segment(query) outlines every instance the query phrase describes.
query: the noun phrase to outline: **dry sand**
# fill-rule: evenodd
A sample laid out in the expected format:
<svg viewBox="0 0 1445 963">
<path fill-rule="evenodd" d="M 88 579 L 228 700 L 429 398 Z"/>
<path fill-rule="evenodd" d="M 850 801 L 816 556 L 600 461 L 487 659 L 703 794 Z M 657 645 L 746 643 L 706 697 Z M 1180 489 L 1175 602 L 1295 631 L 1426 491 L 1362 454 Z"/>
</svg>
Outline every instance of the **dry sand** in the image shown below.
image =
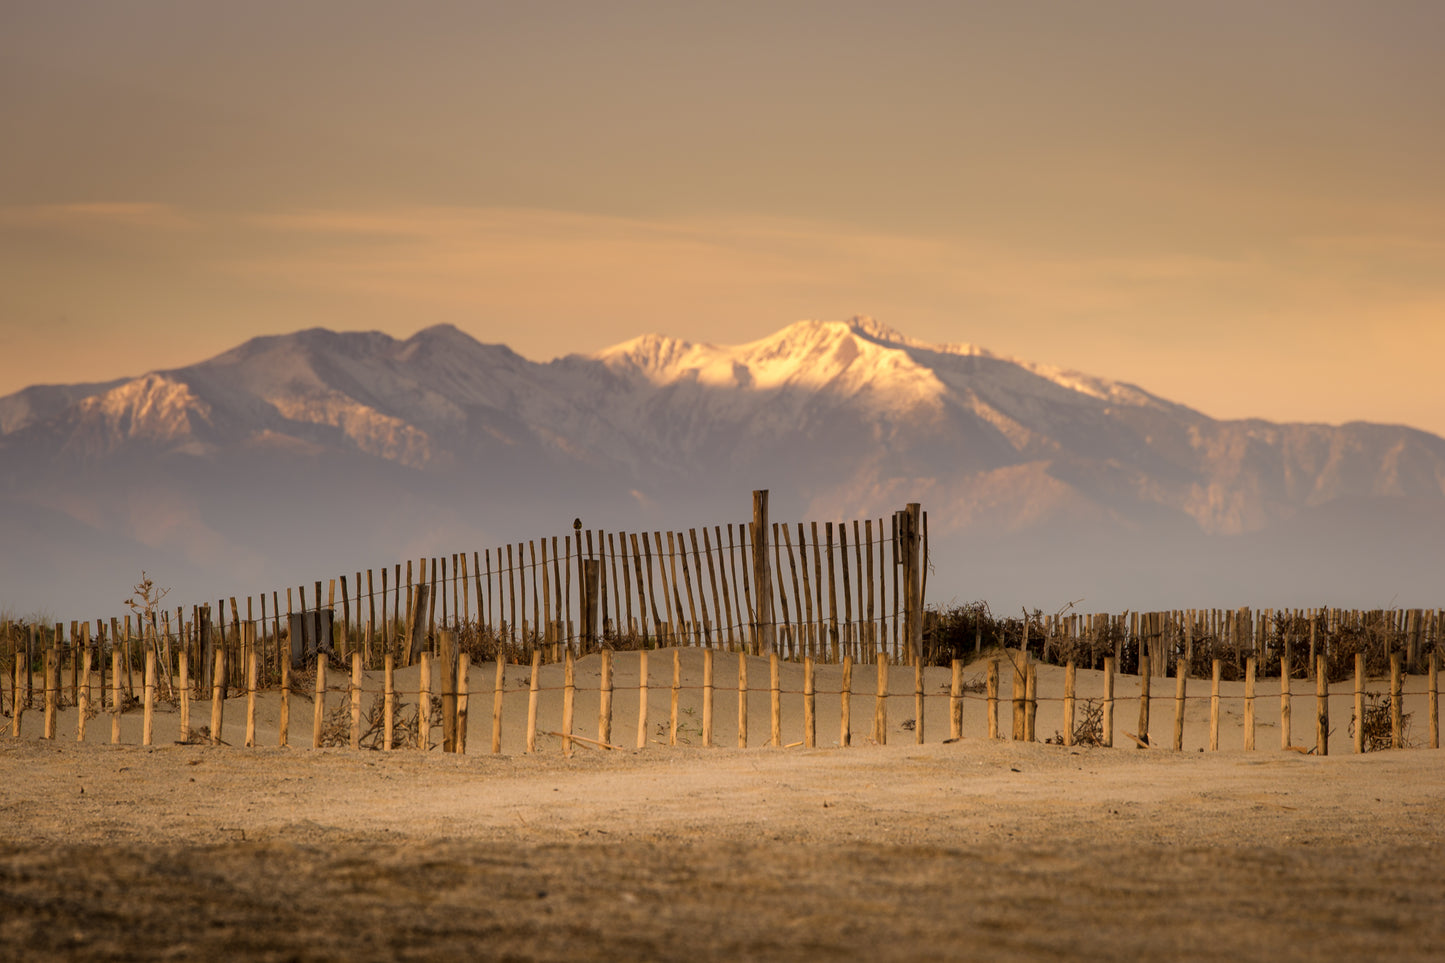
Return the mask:
<svg viewBox="0 0 1445 963">
<path fill-rule="evenodd" d="M 911 745 L 912 698 L 890 699 L 890 745 L 788 750 L 683 747 L 560 755 L 553 739 L 535 756 L 520 754 L 527 668 L 509 684 L 503 756 L 489 756 L 492 666 L 473 669 L 469 755 L 275 748 L 274 695 L 260 701 L 259 749 L 175 745 L 175 714 L 158 714 L 156 747 L 139 747 L 139 712 L 125 717 L 126 746 L 109 746 L 109 718 L 91 719 L 86 744 L 76 744 L 73 710 L 63 713 L 56 742 L 37 740 L 41 713 L 26 713 L 22 740 L 0 739 L 0 959 L 252 958 L 290 959 L 487 958 L 534 959 L 1120 959 L 1440 959 L 1445 947 L 1445 753 L 1431 749 L 1348 755 L 1349 693 L 1332 700 L 1336 754 L 1323 758 L 1278 749 L 1278 691 L 1261 680 L 1259 751 L 1241 752 L 1237 702 L 1220 753 L 1086 749 L 985 740 L 981 700 L 969 699 L 963 741 L 938 744 L 947 733 L 947 699 L 931 700 L 925 746 Z M 718 742 L 735 746 L 736 657 L 718 657 Z M 671 653 L 653 653 L 649 736 L 667 717 Z M 1155 680 L 1154 740 L 1166 743 L 1172 724 L 1172 681 Z M 637 697 L 618 691 L 613 742 L 635 741 Z M 1186 746 L 1194 751 L 1207 736 L 1208 699 L 1191 704 Z M 1314 698 L 1295 696 L 1295 742 L 1312 742 Z M 819 744 L 837 742 L 837 697 L 819 699 Z M 753 745 L 767 739 L 767 693 L 755 690 L 749 711 Z M 311 704 L 294 698 L 292 742 L 309 745 Z M 241 741 L 245 699 L 227 704 L 226 740 Z M 577 732 L 596 736 L 596 695 L 578 705 Z M 872 719 L 872 695 L 853 698 L 855 741 Z M 684 739 L 691 739 L 700 691 L 684 690 Z M 635 654 L 618 655 L 618 687 L 636 685 Z M 1039 707 L 1039 736 L 1056 728 L 1056 702 Z M 1056 669 L 1040 667 L 1040 696 L 1058 695 Z M 793 742 L 802 724 L 789 696 L 784 739 Z M 700 681 L 700 654 L 684 651 L 686 679 Z M 750 684 L 766 689 L 767 663 L 751 661 Z M 1120 704 L 1120 729 L 1133 729 L 1138 703 Z M 892 691 L 912 692 L 911 672 L 893 670 Z M 595 685 L 595 658 L 580 665 L 578 685 Z M 801 670 L 785 665 L 783 687 L 801 688 Z M 836 688 L 836 668 L 820 669 L 819 688 Z M 872 669 L 858 671 L 855 689 L 872 690 Z M 560 667 L 545 667 L 542 684 L 560 682 Z M 1081 696 L 1102 682 L 1080 672 Z M 947 683 L 945 670 L 927 678 L 930 692 Z M 1424 734 L 1424 702 L 1408 704 Z M 1120 679 L 1121 698 L 1138 683 Z"/>
</svg>

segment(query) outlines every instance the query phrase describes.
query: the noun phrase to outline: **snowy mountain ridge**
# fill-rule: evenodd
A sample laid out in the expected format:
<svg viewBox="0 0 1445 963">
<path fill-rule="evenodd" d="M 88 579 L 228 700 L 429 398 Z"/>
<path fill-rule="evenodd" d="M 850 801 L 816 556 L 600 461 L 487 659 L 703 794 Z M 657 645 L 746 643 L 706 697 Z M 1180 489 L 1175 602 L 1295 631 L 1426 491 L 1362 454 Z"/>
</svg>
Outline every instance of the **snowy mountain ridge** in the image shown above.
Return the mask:
<svg viewBox="0 0 1445 963">
<path fill-rule="evenodd" d="M 93 385 L 37 386 L 0 399 L 0 521 L 64 547 L 85 532 L 128 541 L 140 551 L 179 553 L 196 565 L 264 565 L 299 531 L 328 532 L 327 539 L 419 549 L 462 531 L 488 538 L 553 514 L 617 519 L 615 524 L 674 524 L 660 519 L 722 511 L 754 488 L 771 488 L 787 513 L 812 519 L 877 516 L 916 499 L 932 511 L 934 536 L 976 546 L 1010 544 L 1024 538 L 1059 538 L 1059 558 L 1086 558 L 1100 539 L 1184 539 L 1252 536 L 1341 524 L 1341 512 L 1368 531 L 1381 517 L 1445 518 L 1445 439 L 1400 426 L 1356 424 L 1333 426 L 1216 420 L 1126 383 L 995 355 L 974 345 L 927 345 L 866 317 L 842 321 L 802 321 L 750 343 L 720 346 L 649 334 L 598 352 L 536 362 L 442 324 L 400 340 L 378 332 L 306 331 L 256 338 L 199 364 Z"/>
</svg>

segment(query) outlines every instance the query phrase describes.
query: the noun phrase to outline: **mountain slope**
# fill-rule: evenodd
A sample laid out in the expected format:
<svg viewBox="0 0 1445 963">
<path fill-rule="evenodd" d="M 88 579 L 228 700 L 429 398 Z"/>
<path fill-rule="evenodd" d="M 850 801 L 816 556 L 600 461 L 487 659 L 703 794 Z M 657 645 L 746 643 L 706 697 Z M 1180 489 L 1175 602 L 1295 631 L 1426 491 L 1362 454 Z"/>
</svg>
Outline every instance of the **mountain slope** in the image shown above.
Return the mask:
<svg viewBox="0 0 1445 963">
<path fill-rule="evenodd" d="M 1072 592 L 1084 573 L 1114 605 L 1170 604 L 1137 594 L 1174 592 L 1179 604 L 1207 604 L 1186 592 L 1207 583 L 1240 593 L 1294 563 L 1309 569 L 1338 605 L 1344 592 L 1431 591 L 1442 550 L 1423 539 L 1445 518 L 1445 439 L 1396 425 L 1279 425 L 1261 421 L 1218 421 L 1128 384 L 995 356 L 972 345 L 926 345 L 866 318 L 844 322 L 800 322 L 748 345 L 719 346 L 648 335 L 597 353 L 537 363 L 443 325 L 406 338 L 315 329 L 253 340 L 197 365 L 99 384 L 34 387 L 0 400 L 0 493 L 13 519 L 30 505 L 37 521 L 13 525 L 22 549 L 1 572 L 12 604 L 53 591 L 54 574 L 15 561 L 52 530 L 51 557 L 95 544 L 146 546 L 147 559 L 115 558 L 114 595 L 142 565 L 162 573 L 185 569 L 203 598 L 243 577 L 262 579 L 257 589 L 328 571 L 560 532 L 576 514 L 607 527 L 662 527 L 737 520 L 753 487 L 772 489 L 776 518 L 875 518 L 912 499 L 929 508 L 938 587 L 948 594 L 1014 593 L 1038 604 Z M 1316 524 L 1339 525 L 1352 539 L 1337 561 L 1293 557 L 1291 545 L 1314 544 Z M 1033 574 L 989 570 L 984 558 L 1009 559 Z M 1396 525 L 1402 504 L 1418 522 L 1418 539 Z M 1372 517 L 1390 537 L 1371 539 Z"/>
</svg>

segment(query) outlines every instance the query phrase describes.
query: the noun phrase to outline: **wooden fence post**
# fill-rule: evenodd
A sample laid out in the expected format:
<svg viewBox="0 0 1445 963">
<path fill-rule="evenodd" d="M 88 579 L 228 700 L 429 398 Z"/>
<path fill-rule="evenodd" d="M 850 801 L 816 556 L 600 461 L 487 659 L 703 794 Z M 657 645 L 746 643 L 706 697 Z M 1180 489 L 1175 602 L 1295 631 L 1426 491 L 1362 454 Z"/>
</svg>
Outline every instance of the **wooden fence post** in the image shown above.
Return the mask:
<svg viewBox="0 0 1445 963">
<path fill-rule="evenodd" d="M 1391 652 L 1390 657 L 1390 700 L 1391 748 L 1396 749 L 1403 748 L 1403 715 L 1402 710 L 1403 686 L 1400 652 Z M 1356 729 L 1361 727 L 1361 721 L 1357 720 Z"/>
<path fill-rule="evenodd" d="M 680 655 L 680 648 L 673 647 L 672 656 L 672 680 L 670 696 L 669 746 L 677 746 L 677 732 L 679 721 L 679 703 L 681 680 Z"/>
<path fill-rule="evenodd" d="M 154 725 L 154 709 L 156 693 L 156 654 L 153 648 L 147 648 L 145 655 L 144 698 L 143 715 L 143 728 L 142 745 L 148 746 L 153 745 Z"/>
<path fill-rule="evenodd" d="M 843 659 L 840 698 L 840 747 L 851 747 L 851 699 L 853 660 L 852 655 Z"/>
<path fill-rule="evenodd" d="M 25 700 L 22 694 L 22 684 L 21 680 L 23 675 L 22 660 L 17 657 L 12 665 L 13 686 L 12 691 L 12 711 L 11 734 L 13 739 L 18 739 L 21 733 L 21 722 L 25 709 Z M 118 733 L 118 722 L 116 722 L 113 731 Z M 113 741 L 119 741 L 117 736 Z M 118 706 L 114 711 L 118 712 Z"/>
<path fill-rule="evenodd" d="M 583 559 L 582 632 L 581 651 L 585 653 L 598 647 L 600 610 L 599 598 L 601 563 L 596 559 Z"/>
<path fill-rule="evenodd" d="M 1215 658 L 1212 662 L 1211 682 L 1209 751 L 1218 751 L 1219 747 L 1220 712 L 1220 695 L 1222 672 L 1222 660 Z"/>
<path fill-rule="evenodd" d="M 1029 658 L 1026 650 L 1023 650 L 1019 660 L 1010 659 L 1013 670 L 1011 681 L 1011 697 L 1012 719 L 1011 739 L 1016 742 L 1025 740 L 1026 716 L 1026 666 Z"/>
<path fill-rule="evenodd" d="M 457 679 L 456 688 L 457 692 L 456 705 L 456 753 L 465 755 L 469 717 L 469 681 L 470 657 L 468 653 L 462 652 L 458 657 Z M 494 741 L 500 741 L 500 720 L 494 720 Z M 499 674 L 504 663 L 499 661 Z"/>
<path fill-rule="evenodd" d="M 885 745 L 887 740 L 887 706 L 888 684 L 888 661 L 887 654 L 880 649 L 876 656 L 877 662 L 877 683 L 874 710 L 873 729 L 873 741 L 879 745 Z"/>
<path fill-rule="evenodd" d="M 1317 655 L 1316 670 L 1317 729 L 1316 742 L 1316 754 L 1322 756 L 1328 755 L 1329 724 L 1329 711 L 1328 696 L 1329 692 L 1327 656 L 1323 654 Z"/>
<path fill-rule="evenodd" d="M 56 719 L 59 681 L 58 652 L 53 645 L 45 650 L 44 657 L 44 718 L 43 737 L 48 740 L 54 740 L 56 736 Z"/>
<path fill-rule="evenodd" d="M 922 647 L 923 633 L 923 603 L 920 553 L 921 549 L 920 526 L 921 507 L 919 503 L 909 503 L 904 511 L 898 514 L 905 585 L 904 631 L 908 654 L 915 664 L 921 662 L 924 656 Z"/>
<path fill-rule="evenodd" d="M 1281 658 L 1280 688 L 1281 710 L 1281 750 L 1288 750 L 1292 743 L 1291 677 L 1289 661 L 1288 644 Z"/>
<path fill-rule="evenodd" d="M 85 737 L 87 717 L 89 713 L 91 698 L 91 680 L 92 654 L 88 645 L 83 654 L 82 681 L 78 693 L 78 708 L 77 741 L 82 743 Z M 18 711 L 18 707 L 12 704 L 12 711 Z"/>
<path fill-rule="evenodd" d="M 411 587 L 410 603 L 405 627 L 406 631 L 406 647 L 403 664 L 408 666 L 415 663 L 425 648 L 427 624 L 426 613 L 430 597 L 428 583 L 423 578 Z"/>
<path fill-rule="evenodd" d="M 637 732 L 637 749 L 645 749 L 647 741 L 649 672 L 648 667 L 648 653 L 647 649 L 640 649 L 639 654 L 639 698 Z"/>
<path fill-rule="evenodd" d="M 1026 663 L 1025 688 L 1025 740 L 1029 742 L 1036 742 L 1037 683 L 1037 664 L 1030 660 Z"/>
<path fill-rule="evenodd" d="M 224 700 L 224 687 L 226 663 L 226 655 L 224 646 L 215 646 L 212 673 L 211 745 L 221 745 L 222 739 Z"/>
<path fill-rule="evenodd" d="M 383 746 L 384 751 L 391 751 L 394 747 L 396 699 L 395 682 L 395 660 L 392 652 L 388 649 L 385 653 L 383 663 L 384 667 Z M 387 570 L 383 569 L 383 575 Z"/>
<path fill-rule="evenodd" d="M 1365 653 L 1358 650 L 1355 654 L 1354 690 L 1354 716 L 1353 749 L 1356 754 L 1362 754 L 1364 750 L 1364 714 L 1366 675 Z"/>
<path fill-rule="evenodd" d="M 320 748 L 325 721 L 326 683 L 327 657 L 324 651 L 318 648 L 315 664 L 315 690 L 313 696 L 313 733 L 312 748 Z"/>
<path fill-rule="evenodd" d="M 1113 747 L 1114 721 L 1114 709 L 1115 671 L 1116 661 L 1114 656 L 1105 656 L 1104 661 L 1104 688 L 1102 733 L 1103 745 L 1107 747 Z"/>
<path fill-rule="evenodd" d="M 748 742 L 748 653 L 744 650 L 738 653 L 738 748 L 747 748 Z"/>
<path fill-rule="evenodd" d="M 702 731 L 703 746 L 709 748 L 713 745 L 714 676 L 714 652 L 710 647 L 704 650 L 703 716 Z M 605 667 L 604 671 L 610 671 L 610 663 L 604 662 Z M 608 709 L 610 715 L 610 691 L 608 697 L 609 704 Z M 604 743 L 611 739 L 603 739 Z"/>
<path fill-rule="evenodd" d="M 962 739 L 964 735 L 964 661 L 955 658 L 952 667 L 952 677 L 948 685 L 948 739 Z M 1066 684 L 1074 678 L 1074 664 L 1069 662 L 1068 675 L 1064 676 Z M 1065 713 L 1075 708 L 1071 703 Z"/>
<path fill-rule="evenodd" d="M 290 673 L 291 665 L 291 658 L 289 652 L 281 652 L 278 639 L 278 655 L 280 659 L 280 700 L 278 722 L 278 743 L 280 747 L 287 747 L 289 740 Z"/>
<path fill-rule="evenodd" d="M 540 683 L 541 649 L 534 649 L 532 653 L 531 668 L 531 674 L 529 682 L 528 711 L 526 739 L 526 752 L 530 754 L 536 752 L 537 717 Z M 502 658 L 499 651 L 498 659 Z"/>
<path fill-rule="evenodd" d="M 1151 702 L 1151 657 L 1141 644 L 1141 650 L 1139 654 L 1138 671 L 1140 686 L 1138 733 L 1136 747 L 1141 749 L 1149 747 L 1151 743 L 1149 734 Z"/>
<path fill-rule="evenodd" d="M 1074 746 L 1075 715 L 1076 711 L 1076 680 L 1077 668 L 1074 659 L 1069 659 L 1066 664 L 1065 673 L 1063 711 L 1064 717 L 1063 745 L 1068 746 Z"/>
<path fill-rule="evenodd" d="M 449 630 L 438 631 L 438 656 L 441 672 L 441 721 L 443 737 L 443 752 L 456 753 L 457 671 L 457 651 L 455 634 Z"/>
<path fill-rule="evenodd" d="M 769 656 L 770 680 L 770 735 L 769 746 L 780 748 L 781 744 L 780 677 L 779 659 L 776 652 L 771 652 Z"/>
<path fill-rule="evenodd" d="M 600 654 L 601 664 L 599 687 L 598 741 L 604 745 L 611 744 L 613 681 L 612 652 L 608 649 L 603 649 Z M 711 693 L 709 688 L 708 703 L 705 707 L 705 725 L 707 744 L 710 744 L 710 727 Z M 709 658 L 707 666 L 709 686 L 711 679 L 711 649 L 706 653 Z"/>
<path fill-rule="evenodd" d="M 564 756 L 568 757 L 572 755 L 575 689 L 575 664 L 573 655 L 570 645 L 564 653 L 564 693 L 562 746 Z"/>
<path fill-rule="evenodd" d="M 111 743 L 118 744 L 121 740 L 121 718 L 122 712 L 121 665 L 122 655 L 119 647 L 115 645 L 113 637 L 111 657 L 112 667 L 112 697 L 111 701 L 112 723 Z"/>
<path fill-rule="evenodd" d="M 253 646 L 246 654 L 247 682 L 247 713 L 245 747 L 250 748 L 255 747 L 256 725 L 256 705 L 258 676 L 257 653 Z"/>
<path fill-rule="evenodd" d="M 1257 664 L 1257 657 L 1251 654 L 1246 660 L 1244 703 L 1244 749 L 1252 752 L 1255 748 L 1256 727 L 1255 704 Z"/>
<path fill-rule="evenodd" d="M 1440 656 L 1438 647 L 1440 643 L 1438 636 L 1441 625 L 1438 615 L 1435 623 L 1437 634 L 1435 641 L 1436 648 L 1431 649 L 1428 672 L 1428 682 L 1429 746 L 1432 750 L 1440 748 L 1439 723 L 1439 688 L 1438 683 Z"/>
<path fill-rule="evenodd" d="M 999 661 L 995 659 L 989 662 L 987 671 L 986 690 L 986 697 L 988 717 L 987 730 L 989 739 L 999 739 L 998 713 L 999 701 Z"/>
<path fill-rule="evenodd" d="M 417 748 L 424 752 L 429 751 L 431 734 L 431 663 L 430 654 L 424 650 L 419 653 L 418 731 L 417 736 Z"/>
<path fill-rule="evenodd" d="M 921 745 L 925 740 L 925 700 L 923 674 L 923 660 L 920 658 L 915 661 L 914 668 L 915 735 L 915 743 Z"/>
<path fill-rule="evenodd" d="M 350 722 L 350 749 L 360 750 L 362 708 L 363 666 L 363 657 L 361 651 L 353 651 L 351 655 L 350 706 L 351 717 Z M 253 655 L 250 677 L 251 681 L 250 691 L 254 691 L 255 668 Z M 254 717 L 248 725 L 252 739 L 252 743 L 254 739 Z M 343 577 L 343 599 L 345 599 L 345 581 Z"/>
<path fill-rule="evenodd" d="M 773 601 L 772 574 L 767 549 L 769 527 L 768 512 L 768 490 L 754 490 L 753 495 L 753 520 L 751 528 L 755 605 L 755 634 L 758 655 L 772 655 L 775 651 L 775 628 L 773 622 Z"/>
<path fill-rule="evenodd" d="M 803 698 L 804 720 L 804 743 L 806 748 L 816 748 L 816 710 L 814 684 L 814 663 L 811 657 L 804 657 L 804 687 Z"/>
<path fill-rule="evenodd" d="M 1175 711 L 1173 735 L 1173 747 L 1175 751 L 1182 751 L 1187 694 L 1188 663 L 1186 659 L 1182 657 L 1176 661 L 1176 680 Z"/>
</svg>

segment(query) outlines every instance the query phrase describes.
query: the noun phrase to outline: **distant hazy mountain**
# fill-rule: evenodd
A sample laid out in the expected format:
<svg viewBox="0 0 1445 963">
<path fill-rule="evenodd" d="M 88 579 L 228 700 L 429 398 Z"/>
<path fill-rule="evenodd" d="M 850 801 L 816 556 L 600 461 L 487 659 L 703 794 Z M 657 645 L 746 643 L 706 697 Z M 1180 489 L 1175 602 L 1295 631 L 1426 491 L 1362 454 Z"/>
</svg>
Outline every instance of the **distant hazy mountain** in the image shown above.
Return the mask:
<svg viewBox="0 0 1445 963">
<path fill-rule="evenodd" d="M 32 387 L 0 400 L 0 528 L 8 548 L 0 565 L 0 601 L 23 613 L 42 606 L 67 619 L 114 608 L 144 566 L 186 601 L 265 590 L 424 555 L 441 555 L 567 531 L 578 514 L 590 527 L 663 529 L 744 520 L 752 488 L 770 488 L 775 520 L 876 518 L 915 500 L 928 510 L 934 563 L 929 596 L 1051 607 L 1082 597 L 1086 608 L 1262 604 L 1439 605 L 1445 589 L 1445 439 L 1409 428 L 1359 423 L 1335 426 L 1216 420 L 1128 384 L 999 357 L 971 345 L 924 345 L 865 318 L 846 322 L 801 322 L 750 345 L 714 346 L 649 335 L 603 351 L 539 364 L 441 325 L 400 341 L 382 334 L 314 330 L 256 339 L 197 365 L 99 384 Z"/>
</svg>

